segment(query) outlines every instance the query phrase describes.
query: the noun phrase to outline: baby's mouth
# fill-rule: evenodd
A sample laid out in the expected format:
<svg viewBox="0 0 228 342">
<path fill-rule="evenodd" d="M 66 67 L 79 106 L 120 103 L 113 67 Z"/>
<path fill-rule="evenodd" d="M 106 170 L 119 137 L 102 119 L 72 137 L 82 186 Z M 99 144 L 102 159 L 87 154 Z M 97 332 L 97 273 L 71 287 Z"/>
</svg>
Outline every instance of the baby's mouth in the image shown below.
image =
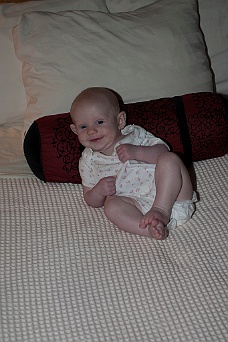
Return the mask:
<svg viewBox="0 0 228 342">
<path fill-rule="evenodd" d="M 90 140 L 90 142 L 96 142 L 101 140 L 103 138 L 101 137 L 99 138 L 95 138 Z"/>
</svg>

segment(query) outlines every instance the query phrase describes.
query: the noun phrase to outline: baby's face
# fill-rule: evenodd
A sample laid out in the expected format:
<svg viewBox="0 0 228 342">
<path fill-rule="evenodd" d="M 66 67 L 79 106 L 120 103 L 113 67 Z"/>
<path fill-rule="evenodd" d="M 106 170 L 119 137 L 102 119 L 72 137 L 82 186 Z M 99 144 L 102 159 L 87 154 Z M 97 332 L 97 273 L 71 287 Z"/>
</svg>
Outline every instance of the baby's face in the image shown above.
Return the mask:
<svg viewBox="0 0 228 342">
<path fill-rule="evenodd" d="M 122 136 L 121 132 L 122 126 L 122 112 L 117 114 L 113 112 L 111 107 L 102 103 L 97 104 L 91 103 L 79 103 L 72 107 L 71 114 L 72 120 L 75 128 L 75 132 L 78 136 L 80 143 L 84 146 L 107 155 L 111 155 L 113 153 L 115 144 L 120 140 Z"/>
</svg>

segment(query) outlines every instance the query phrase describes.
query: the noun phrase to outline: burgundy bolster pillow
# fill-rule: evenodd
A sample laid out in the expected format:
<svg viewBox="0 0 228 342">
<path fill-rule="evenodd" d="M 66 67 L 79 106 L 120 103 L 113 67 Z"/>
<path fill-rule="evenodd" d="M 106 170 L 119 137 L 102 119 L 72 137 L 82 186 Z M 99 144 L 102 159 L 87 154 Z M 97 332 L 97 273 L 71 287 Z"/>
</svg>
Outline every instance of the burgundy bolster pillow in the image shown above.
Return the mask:
<svg viewBox="0 0 228 342">
<path fill-rule="evenodd" d="M 168 143 L 172 151 L 178 154 L 186 164 L 196 161 L 223 156 L 228 152 L 228 131 L 227 127 L 228 109 L 228 102 L 222 95 L 206 92 L 198 93 L 188 94 L 171 98 L 164 98 L 142 102 L 125 104 L 124 109 L 127 113 L 127 124 L 133 124 L 141 126 L 163 140 Z M 77 136 L 70 130 L 71 119 L 69 113 L 44 116 L 38 119 L 31 125 L 25 137 L 24 144 L 24 153 L 30 168 L 37 177 L 46 182 L 62 182 L 81 183 L 78 167 L 78 162 L 83 149 L 79 142 Z"/>
</svg>

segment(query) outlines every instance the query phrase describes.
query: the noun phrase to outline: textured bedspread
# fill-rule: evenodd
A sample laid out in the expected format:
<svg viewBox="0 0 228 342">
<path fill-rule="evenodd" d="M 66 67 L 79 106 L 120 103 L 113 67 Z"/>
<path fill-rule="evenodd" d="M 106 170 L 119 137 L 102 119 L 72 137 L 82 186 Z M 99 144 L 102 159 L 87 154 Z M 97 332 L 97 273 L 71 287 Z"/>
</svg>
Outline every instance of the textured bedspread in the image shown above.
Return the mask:
<svg viewBox="0 0 228 342">
<path fill-rule="evenodd" d="M 227 157 L 194 163 L 200 200 L 197 204 L 197 210 L 192 220 L 171 234 L 167 240 L 160 242 L 122 232 L 109 222 L 105 217 L 102 210 L 89 208 L 83 203 L 81 185 L 44 183 L 36 179 L 0 179 L 0 224 L 1 262 L 0 267 L 1 313 L 0 342 L 63 342 L 98 341 L 187 342 L 198 341 L 203 342 L 228 340 L 227 303 L 227 238 L 228 218 L 227 199 Z"/>
</svg>

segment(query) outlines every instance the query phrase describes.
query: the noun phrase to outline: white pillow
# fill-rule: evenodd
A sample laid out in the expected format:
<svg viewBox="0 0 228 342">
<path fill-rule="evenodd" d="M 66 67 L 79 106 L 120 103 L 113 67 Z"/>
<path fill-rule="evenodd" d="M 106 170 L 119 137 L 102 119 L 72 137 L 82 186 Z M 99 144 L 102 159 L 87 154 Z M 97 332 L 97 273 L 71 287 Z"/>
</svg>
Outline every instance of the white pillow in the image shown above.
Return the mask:
<svg viewBox="0 0 228 342">
<path fill-rule="evenodd" d="M 106 0 L 106 4 L 109 12 L 112 13 L 116 13 L 132 11 L 144 6 L 155 3 L 158 0 Z"/>
<path fill-rule="evenodd" d="M 211 61 L 211 66 L 213 70 L 215 75 L 216 91 L 228 97 L 228 0 L 198 0 L 199 4 L 200 22 L 201 27 L 203 31 L 208 51 Z"/>
<path fill-rule="evenodd" d="M 88 11 L 61 12 L 57 14 L 41 12 L 37 13 L 29 13 L 22 16 L 22 20 L 13 32 L 17 57 L 23 61 L 23 78 L 29 102 L 25 115 L 25 130 L 36 119 L 41 116 L 69 111 L 71 103 L 76 95 L 85 88 L 91 86 L 102 86 L 112 88 L 120 94 L 125 102 L 135 102 L 193 92 L 212 90 L 212 76 L 209 69 L 204 45 L 201 34 L 198 28 L 198 18 L 195 1 L 177 0 L 162 0 L 131 13 L 110 14 Z"/>
<path fill-rule="evenodd" d="M 52 11 L 54 12 L 64 10 L 79 10 L 84 9 L 107 11 L 105 0 L 66 0 L 62 1 L 56 0 L 50 0 L 46 1 L 31 1 L 19 4 L 4 4 L 0 5 L 0 75 L 0 124 L 8 123 L 22 120 L 27 104 L 26 95 L 22 80 L 22 63 L 16 58 L 13 44 L 12 33 L 12 29 L 18 22 L 21 15 L 26 12 L 34 10 L 41 11 Z"/>
</svg>

